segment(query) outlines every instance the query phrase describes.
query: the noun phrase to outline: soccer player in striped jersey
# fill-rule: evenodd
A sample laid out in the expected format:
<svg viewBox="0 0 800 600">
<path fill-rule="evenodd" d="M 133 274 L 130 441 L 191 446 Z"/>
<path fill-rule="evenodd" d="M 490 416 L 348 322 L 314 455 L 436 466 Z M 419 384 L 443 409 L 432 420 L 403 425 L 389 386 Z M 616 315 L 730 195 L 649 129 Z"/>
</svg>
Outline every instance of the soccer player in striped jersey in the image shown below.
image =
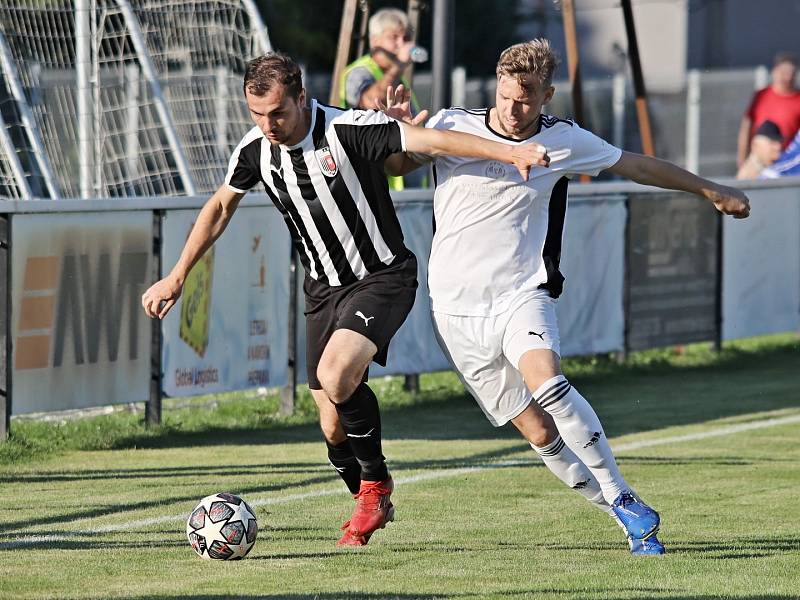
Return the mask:
<svg viewBox="0 0 800 600">
<path fill-rule="evenodd" d="M 466 132 L 488 139 L 545 147 L 551 160 L 548 167 L 535 167 L 526 181 L 497 161 L 440 156 L 431 158 L 410 153 L 390 157 L 385 166 L 393 174 L 400 174 L 433 160 L 436 185 L 434 200 L 435 229 L 429 265 L 429 287 L 433 322 L 440 345 L 468 389 L 494 426 L 512 422 L 557 477 L 615 518 L 625 531 L 632 554 L 663 554 L 664 548 L 657 538 L 660 516 L 640 499 L 621 475 L 597 414 L 561 372 L 555 305 L 564 281 L 559 266 L 569 178 L 576 174 L 596 175 L 603 169 L 640 183 L 690 192 L 714 204 L 719 211 L 741 219 L 749 215 L 749 201 L 742 192 L 698 177 L 670 163 L 620 150 L 568 120 L 540 113 L 555 93 L 551 83 L 557 60 L 547 40 L 540 39 L 506 48 L 498 61 L 495 107 L 478 110 L 455 108 L 439 111 L 427 124 L 427 128 Z M 384 110 L 400 119 L 411 119 L 403 91 L 389 90 Z"/>
<path fill-rule="evenodd" d="M 382 164 L 387 156 L 405 151 L 437 155 L 445 153 L 497 161 L 514 167 L 525 180 L 532 165 L 547 165 L 548 158 L 541 147 L 524 147 L 454 132 L 443 132 L 399 123 L 378 111 L 348 110 L 326 106 L 313 100 L 307 105 L 298 64 L 284 54 L 272 53 L 249 62 L 244 76 L 244 93 L 254 125 L 233 152 L 224 183 L 204 206 L 171 273 L 144 292 L 142 303 L 148 316 L 163 318 L 179 298 L 187 273 L 225 229 L 244 194 L 260 182 L 284 218 L 306 273 L 304 288 L 306 304 L 308 382 L 317 405 L 330 460 L 358 501 L 338 544 L 365 545 L 373 533 L 393 518 L 394 508 L 390 500 L 393 484 L 382 455 L 380 414 L 377 399 L 366 382 L 370 361 L 385 365 L 389 342 L 409 313 L 415 297 L 417 265 L 415 256 L 405 247 Z"/>
</svg>

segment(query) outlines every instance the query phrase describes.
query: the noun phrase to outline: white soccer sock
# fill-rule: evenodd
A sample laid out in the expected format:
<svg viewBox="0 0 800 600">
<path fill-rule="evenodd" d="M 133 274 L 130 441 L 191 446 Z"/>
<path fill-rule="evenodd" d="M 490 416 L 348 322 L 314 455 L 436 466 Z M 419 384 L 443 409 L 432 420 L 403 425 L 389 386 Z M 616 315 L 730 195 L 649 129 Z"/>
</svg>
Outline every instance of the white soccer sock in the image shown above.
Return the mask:
<svg viewBox="0 0 800 600">
<path fill-rule="evenodd" d="M 615 518 L 613 511 L 610 506 L 605 500 L 600 486 L 587 468 L 565 443 L 560 435 L 546 446 L 538 447 L 531 443 L 531 447 L 539 456 L 547 467 L 555 476 L 569 487 L 582 495 L 594 506 Z"/>
<path fill-rule="evenodd" d="M 597 415 L 586 399 L 572 387 L 563 375 L 558 375 L 543 383 L 533 394 L 537 403 L 552 416 L 558 429 L 566 444 L 592 474 L 601 488 L 605 501 L 610 505 L 622 491 L 629 491 L 630 488 L 620 472 Z"/>
</svg>

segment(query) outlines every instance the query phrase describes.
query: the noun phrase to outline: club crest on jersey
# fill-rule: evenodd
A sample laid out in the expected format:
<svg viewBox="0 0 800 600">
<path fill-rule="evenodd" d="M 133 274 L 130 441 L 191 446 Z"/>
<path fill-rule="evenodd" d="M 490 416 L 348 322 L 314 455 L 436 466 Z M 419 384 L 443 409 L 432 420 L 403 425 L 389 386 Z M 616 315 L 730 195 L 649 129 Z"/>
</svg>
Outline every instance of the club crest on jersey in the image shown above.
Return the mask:
<svg viewBox="0 0 800 600">
<path fill-rule="evenodd" d="M 325 176 L 330 177 L 334 177 L 338 171 L 338 167 L 333 157 L 329 145 L 315 151 L 315 154 L 320 168 Z"/>
<path fill-rule="evenodd" d="M 495 161 L 490 161 L 486 167 L 485 171 L 485 175 L 488 177 L 500 179 L 504 178 L 506 173 L 506 169 L 505 165 L 499 162 Z"/>
</svg>

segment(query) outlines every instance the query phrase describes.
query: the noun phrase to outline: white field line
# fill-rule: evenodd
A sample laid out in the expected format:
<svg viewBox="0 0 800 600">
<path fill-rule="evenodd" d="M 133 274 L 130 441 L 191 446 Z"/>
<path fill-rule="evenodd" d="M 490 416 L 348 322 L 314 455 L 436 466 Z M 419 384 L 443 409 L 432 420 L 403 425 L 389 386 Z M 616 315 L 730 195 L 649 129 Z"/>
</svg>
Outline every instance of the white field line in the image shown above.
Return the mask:
<svg viewBox="0 0 800 600">
<path fill-rule="evenodd" d="M 700 440 L 748 431 L 800 422 L 800 415 L 787 416 L 743 423 L 720 427 L 712 430 L 675 436 L 639 440 L 626 443 L 613 445 L 614 451 L 618 453 L 654 446 L 667 445 Z M 102 533 L 112 533 L 144 528 L 159 524 L 186 520 L 186 514 L 180 514 L 130 521 L 122 523 L 106 525 L 63 534 L 26 536 L 7 542 L 0 542 L 0 550 L 9 549 L 47 542 L 62 541 L 91 536 Z M 406 484 L 457 476 L 492 469 L 538 464 L 538 459 L 525 460 L 499 461 L 476 466 L 430 471 L 411 476 L 394 478 L 397 484 Z M 309 492 L 254 499 L 248 502 L 253 507 L 299 502 L 313 498 L 344 494 L 340 485 L 335 488 L 322 489 Z M 90 522 L 96 518 L 74 520 L 74 524 L 84 521 Z"/>
</svg>

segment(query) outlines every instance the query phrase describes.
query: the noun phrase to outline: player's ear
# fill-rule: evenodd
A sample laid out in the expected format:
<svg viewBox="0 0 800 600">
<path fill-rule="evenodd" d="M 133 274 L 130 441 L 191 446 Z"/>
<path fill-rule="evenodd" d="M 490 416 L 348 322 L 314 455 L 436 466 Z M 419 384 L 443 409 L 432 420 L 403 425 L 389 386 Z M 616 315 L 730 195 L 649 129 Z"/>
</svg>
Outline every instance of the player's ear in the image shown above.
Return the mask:
<svg viewBox="0 0 800 600">
<path fill-rule="evenodd" d="M 551 84 L 545 91 L 543 101 L 543 105 L 547 104 L 551 101 L 553 97 L 555 92 L 555 88 Z"/>
</svg>

